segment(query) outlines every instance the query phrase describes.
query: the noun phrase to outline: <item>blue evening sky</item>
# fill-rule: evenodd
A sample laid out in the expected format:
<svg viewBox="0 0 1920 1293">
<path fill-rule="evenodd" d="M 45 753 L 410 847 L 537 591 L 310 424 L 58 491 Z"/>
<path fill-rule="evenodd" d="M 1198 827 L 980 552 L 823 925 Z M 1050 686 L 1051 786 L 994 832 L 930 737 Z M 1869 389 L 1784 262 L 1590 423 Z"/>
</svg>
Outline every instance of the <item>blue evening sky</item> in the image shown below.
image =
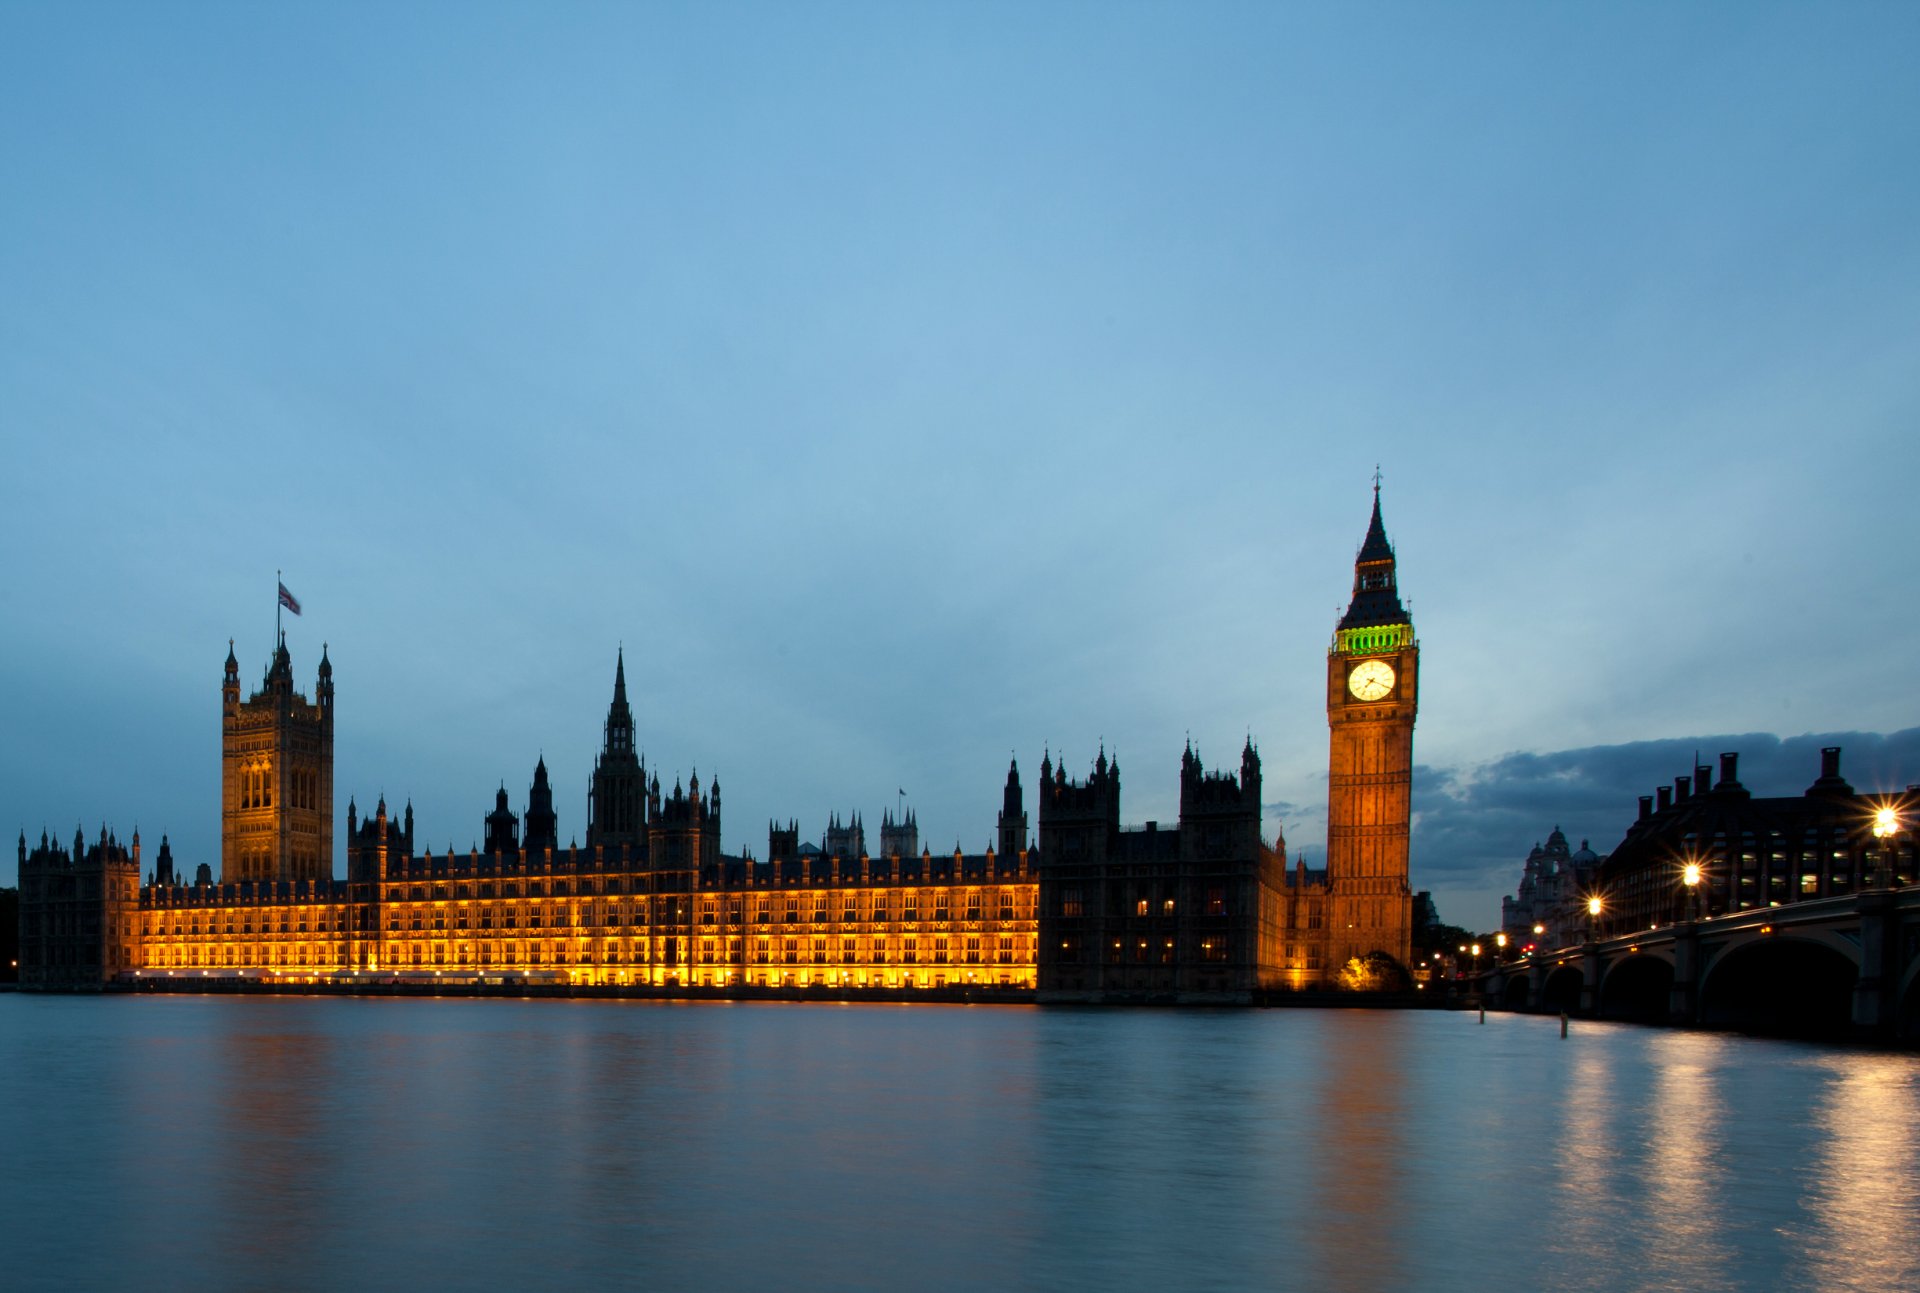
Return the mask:
<svg viewBox="0 0 1920 1293">
<path fill-rule="evenodd" d="M 1319 865 L 1325 814 L 1324 654 L 1366 520 L 1375 463 L 1423 649 L 1413 879 L 1452 921 L 1488 928 L 1529 847 L 1557 822 L 1609 849 L 1649 788 L 1721 749 L 1748 749 L 1753 790 L 1797 793 L 1832 740 L 1863 789 L 1920 782 L 1912 508 L 1920 434 L 1920 7 L 1896 5 L 640 4 L 147 5 L 7 3 L 0 27 L 0 827 L 170 836 L 180 863 L 218 862 L 219 675 L 231 636 L 251 688 L 270 655 L 275 569 L 306 605 L 287 638 L 305 688 L 326 641 L 338 680 L 337 803 L 412 800 L 425 843 L 468 847 L 503 780 L 518 810 L 544 751 L 568 837 L 578 836 L 620 643 L 649 766 L 723 782 L 726 849 L 765 854 L 767 820 L 864 813 L 871 841 L 902 788 L 934 849 L 986 847 L 1011 753 L 1032 785 L 1044 748 L 1082 775 L 1102 743 L 1123 760 L 1126 820 L 1174 819 L 1182 742 L 1229 766 L 1250 732 L 1266 761 L 1266 829 Z"/>
</svg>

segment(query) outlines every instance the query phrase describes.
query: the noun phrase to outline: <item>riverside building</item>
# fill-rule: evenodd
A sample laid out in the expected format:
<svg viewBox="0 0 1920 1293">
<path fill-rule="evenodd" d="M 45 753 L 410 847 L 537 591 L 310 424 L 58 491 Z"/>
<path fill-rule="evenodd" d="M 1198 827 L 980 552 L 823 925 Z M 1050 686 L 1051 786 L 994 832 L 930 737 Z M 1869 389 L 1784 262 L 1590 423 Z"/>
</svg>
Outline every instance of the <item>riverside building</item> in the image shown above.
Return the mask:
<svg viewBox="0 0 1920 1293">
<path fill-rule="evenodd" d="M 980 853 L 935 853 L 921 845 L 913 816 L 883 820 L 879 852 L 869 854 L 861 821 L 833 819 L 819 845 L 801 840 L 797 823 L 770 824 L 765 859 L 722 852 L 722 794 L 717 780 L 664 787 L 639 756 L 621 655 L 591 783 L 585 844 L 562 844 L 545 761 L 537 762 L 523 814 L 512 813 L 504 786 L 485 820 L 484 846 L 459 853 L 417 848 L 412 808 L 346 809 L 346 878 L 332 875 L 334 671 L 323 650 L 313 703 L 296 690 L 284 637 L 277 643 L 261 688 L 243 703 L 231 643 L 223 682 L 222 871 L 178 872 L 165 839 L 143 884 L 138 837 L 124 850 L 105 829 L 95 847 L 20 844 L 22 987 L 60 990 L 179 977 L 347 985 L 384 981 L 574 984 L 637 989 L 1006 989 L 1049 1000 L 1247 1002 L 1260 990 L 1385 985 L 1350 975 L 1362 960 L 1403 968 L 1409 956 L 1408 822 L 1418 647 L 1400 601 L 1376 487 L 1372 520 L 1356 561 L 1352 600 L 1329 649 L 1330 799 L 1327 868 L 1288 870 L 1284 839 L 1261 836 L 1260 757 L 1249 738 L 1236 772 L 1208 772 L 1190 745 L 1181 758 L 1179 822 L 1121 826 L 1118 763 L 1101 750 L 1085 783 L 1071 780 L 1049 751 L 1040 768 L 1036 845 L 1017 761 L 1008 767 L 993 844 Z"/>
</svg>

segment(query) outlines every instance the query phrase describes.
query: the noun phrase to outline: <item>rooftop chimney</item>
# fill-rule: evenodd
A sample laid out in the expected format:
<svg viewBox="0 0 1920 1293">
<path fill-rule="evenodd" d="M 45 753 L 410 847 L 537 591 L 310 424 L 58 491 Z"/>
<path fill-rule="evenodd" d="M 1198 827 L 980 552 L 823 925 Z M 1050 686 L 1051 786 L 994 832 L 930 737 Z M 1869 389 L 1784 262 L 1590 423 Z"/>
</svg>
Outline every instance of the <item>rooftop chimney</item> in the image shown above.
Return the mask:
<svg viewBox="0 0 1920 1293">
<path fill-rule="evenodd" d="M 1675 803 L 1685 803 L 1690 796 L 1690 778 L 1685 775 L 1674 778 L 1673 795 Z"/>
<path fill-rule="evenodd" d="M 1672 805 L 1673 788 L 1662 784 L 1656 791 L 1658 808 L 1661 811 L 1667 811 Z"/>
<path fill-rule="evenodd" d="M 1643 821 L 1649 818 L 1652 813 L 1653 797 L 1643 795 L 1638 798 L 1638 819 Z"/>
<path fill-rule="evenodd" d="M 1840 774 L 1841 747 L 1824 747 L 1821 751 L 1821 776 L 1808 788 L 1807 795 L 1841 797 L 1851 797 L 1855 792 Z"/>
</svg>

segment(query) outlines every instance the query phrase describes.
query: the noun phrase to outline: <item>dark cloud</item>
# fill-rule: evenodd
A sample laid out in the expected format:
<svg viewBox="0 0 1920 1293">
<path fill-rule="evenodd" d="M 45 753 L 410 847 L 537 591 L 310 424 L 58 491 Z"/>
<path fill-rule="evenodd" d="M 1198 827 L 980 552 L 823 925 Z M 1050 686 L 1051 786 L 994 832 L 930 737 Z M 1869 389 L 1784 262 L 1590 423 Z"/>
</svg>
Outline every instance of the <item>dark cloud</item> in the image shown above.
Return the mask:
<svg viewBox="0 0 1920 1293">
<path fill-rule="evenodd" d="M 1419 887 L 1513 891 L 1528 851 L 1558 824 L 1576 848 L 1584 838 L 1602 855 L 1612 850 L 1636 815 L 1638 797 L 1691 772 L 1696 760 L 1717 767 L 1720 752 L 1738 752 L 1740 783 L 1757 796 L 1799 795 L 1818 775 L 1821 748 L 1842 747 L 1842 773 L 1862 792 L 1899 790 L 1920 777 L 1920 727 L 1892 733 L 1848 732 L 1781 737 L 1767 733 L 1701 736 L 1588 747 L 1555 752 L 1517 752 L 1470 768 L 1417 768 L 1414 780 L 1413 865 Z"/>
</svg>

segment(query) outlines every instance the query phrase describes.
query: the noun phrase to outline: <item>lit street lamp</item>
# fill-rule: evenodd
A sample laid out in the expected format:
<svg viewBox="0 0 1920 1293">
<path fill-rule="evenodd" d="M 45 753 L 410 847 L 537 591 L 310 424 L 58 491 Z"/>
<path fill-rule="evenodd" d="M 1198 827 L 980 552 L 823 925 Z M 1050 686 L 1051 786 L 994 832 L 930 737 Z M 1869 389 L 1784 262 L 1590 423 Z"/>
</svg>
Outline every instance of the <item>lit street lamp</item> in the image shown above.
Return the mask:
<svg viewBox="0 0 1920 1293">
<path fill-rule="evenodd" d="M 1588 922 L 1588 941 L 1593 942 L 1595 935 L 1596 926 L 1603 909 L 1603 903 L 1601 897 L 1596 894 L 1589 897 L 1587 902 Z"/>
<path fill-rule="evenodd" d="M 1699 917 L 1698 904 L 1698 888 L 1702 875 L 1701 864 L 1695 860 L 1688 860 L 1684 866 L 1682 875 L 1687 897 L 1688 919 L 1697 921 Z"/>
<path fill-rule="evenodd" d="M 1879 887 L 1891 887 L 1895 868 L 1893 864 L 1894 837 L 1902 826 L 1898 812 L 1892 805 L 1883 804 L 1874 812 L 1872 832 L 1879 844 L 1879 864 L 1882 872 Z"/>
</svg>

